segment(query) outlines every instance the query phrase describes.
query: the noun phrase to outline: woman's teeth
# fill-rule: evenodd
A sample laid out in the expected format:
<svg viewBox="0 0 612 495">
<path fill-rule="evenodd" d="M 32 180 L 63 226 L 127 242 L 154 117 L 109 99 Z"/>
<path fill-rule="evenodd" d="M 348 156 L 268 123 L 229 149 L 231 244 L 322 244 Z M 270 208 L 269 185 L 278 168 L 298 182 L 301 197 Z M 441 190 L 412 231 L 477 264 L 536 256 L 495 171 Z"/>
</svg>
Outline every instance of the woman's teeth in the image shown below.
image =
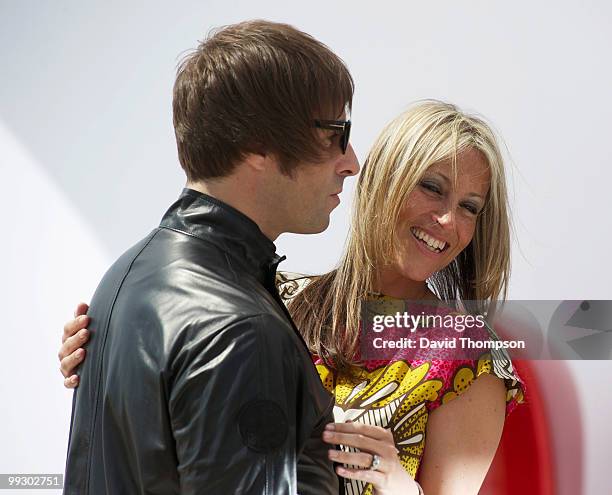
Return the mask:
<svg viewBox="0 0 612 495">
<path fill-rule="evenodd" d="M 442 252 L 447 246 L 446 242 L 435 239 L 430 236 L 418 228 L 413 227 L 410 229 L 415 238 L 416 238 L 424 244 L 430 251 L 438 253 Z"/>
</svg>

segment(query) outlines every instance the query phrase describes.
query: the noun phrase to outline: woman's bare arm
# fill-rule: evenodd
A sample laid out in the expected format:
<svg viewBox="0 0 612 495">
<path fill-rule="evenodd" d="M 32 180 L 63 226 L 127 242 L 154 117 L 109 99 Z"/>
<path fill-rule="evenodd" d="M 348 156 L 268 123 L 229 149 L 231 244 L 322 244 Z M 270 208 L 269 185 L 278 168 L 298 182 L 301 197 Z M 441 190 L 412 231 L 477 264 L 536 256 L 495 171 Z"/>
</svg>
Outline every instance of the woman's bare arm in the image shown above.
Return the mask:
<svg viewBox="0 0 612 495">
<path fill-rule="evenodd" d="M 429 417 L 423 458 L 418 478 L 426 495 L 477 495 L 491 464 L 501 438 L 505 417 L 505 387 L 502 380 L 494 376 L 486 374 L 479 376 L 462 395 L 434 410 Z"/>
</svg>

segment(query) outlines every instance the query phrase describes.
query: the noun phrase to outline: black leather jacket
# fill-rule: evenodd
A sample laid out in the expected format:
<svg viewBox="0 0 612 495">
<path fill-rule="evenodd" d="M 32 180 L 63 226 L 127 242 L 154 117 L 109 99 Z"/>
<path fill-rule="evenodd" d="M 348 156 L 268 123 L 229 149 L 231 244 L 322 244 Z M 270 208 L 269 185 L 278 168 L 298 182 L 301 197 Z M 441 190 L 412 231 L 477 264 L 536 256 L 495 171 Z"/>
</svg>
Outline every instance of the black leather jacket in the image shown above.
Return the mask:
<svg viewBox="0 0 612 495">
<path fill-rule="evenodd" d="M 103 277 L 89 310 L 91 338 L 74 400 L 64 488 L 64 494 L 166 494 L 338 494 L 338 480 L 326 455 L 327 447 L 320 438 L 325 424 L 332 421 L 333 399 L 323 387 L 304 343 L 279 298 L 274 283 L 279 258 L 273 245 L 250 219 L 224 203 L 187 188 L 152 233 L 121 256 Z"/>
</svg>

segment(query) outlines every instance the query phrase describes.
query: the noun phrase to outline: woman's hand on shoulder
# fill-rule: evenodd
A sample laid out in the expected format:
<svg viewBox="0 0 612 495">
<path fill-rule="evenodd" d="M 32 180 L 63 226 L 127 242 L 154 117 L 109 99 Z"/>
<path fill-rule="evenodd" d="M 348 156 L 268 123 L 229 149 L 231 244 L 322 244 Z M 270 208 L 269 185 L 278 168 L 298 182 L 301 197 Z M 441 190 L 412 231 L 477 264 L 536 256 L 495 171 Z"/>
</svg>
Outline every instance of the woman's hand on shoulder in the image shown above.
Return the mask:
<svg viewBox="0 0 612 495">
<path fill-rule="evenodd" d="M 83 303 L 79 303 L 74 314 L 74 318 L 65 324 L 62 337 L 62 344 L 58 353 L 58 357 L 60 361 L 60 371 L 64 377 L 64 386 L 67 388 L 76 388 L 79 382 L 79 378 L 75 372 L 78 365 L 82 362 L 85 357 L 85 349 L 81 347 L 89 340 L 89 332 L 87 329 L 89 322 L 89 318 L 86 314 L 89 308 L 87 304 Z"/>
</svg>

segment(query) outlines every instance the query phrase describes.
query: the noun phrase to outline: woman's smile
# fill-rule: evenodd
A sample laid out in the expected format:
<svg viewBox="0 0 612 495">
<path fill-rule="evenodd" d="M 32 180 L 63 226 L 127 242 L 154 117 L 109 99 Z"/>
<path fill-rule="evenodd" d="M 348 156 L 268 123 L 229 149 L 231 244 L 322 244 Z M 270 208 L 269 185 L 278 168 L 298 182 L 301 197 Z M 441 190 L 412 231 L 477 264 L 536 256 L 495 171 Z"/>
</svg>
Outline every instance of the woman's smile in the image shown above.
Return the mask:
<svg viewBox="0 0 612 495">
<path fill-rule="evenodd" d="M 410 229 L 412 236 L 419 247 L 425 250 L 426 254 L 430 254 L 437 257 L 446 251 L 449 247 L 449 243 L 436 238 L 417 227 L 411 227 Z"/>
</svg>

